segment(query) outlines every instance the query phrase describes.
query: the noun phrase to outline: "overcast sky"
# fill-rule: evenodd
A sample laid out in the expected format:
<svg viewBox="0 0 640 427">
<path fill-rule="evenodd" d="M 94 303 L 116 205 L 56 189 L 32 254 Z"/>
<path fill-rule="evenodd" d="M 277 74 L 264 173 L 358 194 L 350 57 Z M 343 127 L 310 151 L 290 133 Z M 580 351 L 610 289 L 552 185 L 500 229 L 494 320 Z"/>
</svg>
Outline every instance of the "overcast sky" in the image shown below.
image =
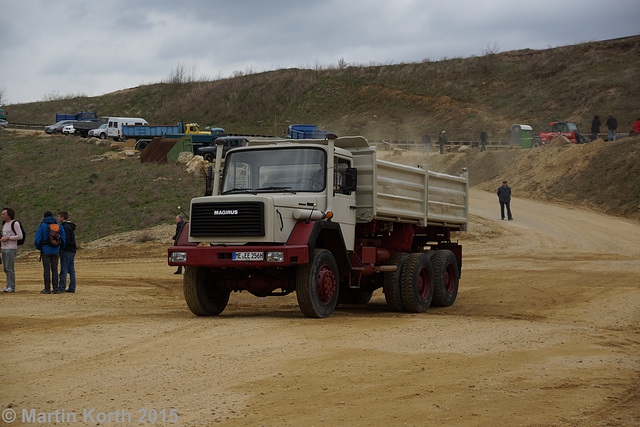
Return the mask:
<svg viewBox="0 0 640 427">
<path fill-rule="evenodd" d="M 210 80 L 229 77 L 234 74 L 297 67 L 336 66 L 341 59 L 347 64 L 362 65 L 385 64 L 481 55 L 488 49 L 497 49 L 501 52 L 528 48 L 542 49 L 590 41 L 604 40 L 640 34 L 640 0 L 483 0 L 228 0 L 104 0 L 100 1 L 0 0 L 0 83 L 4 104 L 29 102 L 71 95 L 95 96 L 131 87 L 165 81 L 179 67 L 191 77 Z"/>
</svg>

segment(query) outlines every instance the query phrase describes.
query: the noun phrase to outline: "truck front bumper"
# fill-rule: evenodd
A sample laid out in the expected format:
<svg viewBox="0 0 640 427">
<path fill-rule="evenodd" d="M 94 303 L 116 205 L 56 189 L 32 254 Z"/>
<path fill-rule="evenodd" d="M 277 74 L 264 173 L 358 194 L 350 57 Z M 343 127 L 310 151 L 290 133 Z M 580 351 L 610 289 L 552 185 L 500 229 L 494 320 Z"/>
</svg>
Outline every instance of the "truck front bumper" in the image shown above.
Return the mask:
<svg viewBox="0 0 640 427">
<path fill-rule="evenodd" d="M 285 267 L 307 264 L 309 260 L 309 249 L 307 245 L 289 245 L 285 246 L 205 246 L 201 247 L 189 246 L 176 246 L 168 248 L 168 264 L 172 266 L 196 266 L 216 268 L 262 268 Z"/>
</svg>

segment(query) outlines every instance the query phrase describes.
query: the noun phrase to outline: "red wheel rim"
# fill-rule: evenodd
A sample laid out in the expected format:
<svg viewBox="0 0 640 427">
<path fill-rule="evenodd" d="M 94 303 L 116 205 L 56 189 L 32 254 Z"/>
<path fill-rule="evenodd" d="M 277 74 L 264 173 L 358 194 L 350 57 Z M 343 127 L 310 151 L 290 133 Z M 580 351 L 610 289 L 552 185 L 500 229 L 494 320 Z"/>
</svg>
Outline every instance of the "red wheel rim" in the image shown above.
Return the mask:
<svg viewBox="0 0 640 427">
<path fill-rule="evenodd" d="M 335 280 L 335 275 L 331 269 L 326 266 L 322 266 L 319 271 L 317 277 L 316 283 L 318 296 L 321 302 L 324 304 L 328 303 L 334 295 L 336 287 Z"/>
<path fill-rule="evenodd" d="M 455 273 L 453 269 L 453 265 L 452 264 L 448 264 L 445 270 L 444 275 L 444 280 L 445 288 L 448 293 L 452 293 L 454 291 L 455 281 Z"/>
<path fill-rule="evenodd" d="M 427 269 L 422 269 L 420 273 L 418 280 L 418 289 L 419 297 L 424 300 L 428 297 L 430 289 L 430 282 L 429 273 Z"/>
</svg>

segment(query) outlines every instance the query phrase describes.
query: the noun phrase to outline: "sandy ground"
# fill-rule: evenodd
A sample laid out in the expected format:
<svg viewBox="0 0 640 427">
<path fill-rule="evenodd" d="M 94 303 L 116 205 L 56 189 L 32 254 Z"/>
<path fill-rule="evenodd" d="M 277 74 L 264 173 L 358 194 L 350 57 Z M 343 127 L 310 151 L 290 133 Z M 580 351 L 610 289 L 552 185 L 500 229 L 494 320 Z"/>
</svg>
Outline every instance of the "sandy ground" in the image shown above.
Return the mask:
<svg viewBox="0 0 640 427">
<path fill-rule="evenodd" d="M 0 295 L 1 348 L 0 403 L 5 418 L 16 412 L 15 424 L 125 424 L 156 420 L 156 424 L 203 425 L 427 425 L 625 426 L 640 425 L 640 224 L 585 211 L 520 199 L 513 200 L 514 222 L 499 221 L 496 195 L 472 189 L 471 230 L 460 237 L 464 245 L 463 277 L 457 302 L 450 308 L 430 308 L 426 314 L 393 313 L 387 310 L 381 291 L 364 307 L 342 306 L 328 319 L 307 319 L 298 310 L 295 295 L 259 299 L 246 293 L 232 294 L 228 307 L 220 317 L 198 318 L 187 309 L 182 295 L 181 280 L 165 262 L 166 244 L 158 241 L 81 250 L 77 255 L 78 293 L 40 296 L 42 271 L 35 255 L 20 258 L 17 265 L 18 293 Z"/>
</svg>

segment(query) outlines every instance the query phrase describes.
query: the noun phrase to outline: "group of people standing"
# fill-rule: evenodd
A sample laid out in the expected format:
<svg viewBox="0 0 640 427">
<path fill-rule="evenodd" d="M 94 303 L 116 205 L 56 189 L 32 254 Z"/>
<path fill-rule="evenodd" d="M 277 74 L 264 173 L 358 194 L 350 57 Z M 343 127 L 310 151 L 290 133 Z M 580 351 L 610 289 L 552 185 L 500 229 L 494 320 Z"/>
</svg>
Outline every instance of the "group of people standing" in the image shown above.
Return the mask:
<svg viewBox="0 0 640 427">
<path fill-rule="evenodd" d="M 75 233 L 76 225 L 70 221 L 68 212 L 64 211 L 58 212 L 57 221 L 51 211 L 46 211 L 34 237 L 34 245 L 41 253 L 41 259 L 43 266 L 44 289 L 39 293 L 46 294 L 76 293 L 76 281 L 75 262 L 76 246 Z M 18 247 L 25 239 L 22 225 L 15 219 L 16 213 L 12 207 L 4 207 L 2 211 L 2 216 L 1 259 L 6 278 L 6 287 L 0 291 L 7 293 L 12 293 L 16 291 L 15 276 L 15 261 Z M 60 263 L 60 271 L 58 274 L 58 263 Z M 67 276 L 69 276 L 69 280 L 67 288 Z"/>
<path fill-rule="evenodd" d="M 448 137 L 445 130 L 442 130 L 438 136 L 438 141 L 440 155 L 445 153 L 445 146 L 448 142 Z M 431 139 L 429 132 L 424 132 L 426 133 L 422 136 L 423 150 L 423 154 L 429 154 Z M 481 130 L 480 136 L 481 152 L 486 151 L 487 147 L 488 135 L 486 130 Z"/>
<path fill-rule="evenodd" d="M 616 141 L 616 133 L 618 125 L 617 119 L 610 114 L 605 123 L 607 127 L 608 132 L 607 133 L 608 141 Z M 597 139 L 600 132 L 600 128 L 602 125 L 599 115 L 595 115 L 592 121 L 591 128 L 591 136 L 593 140 Z M 636 135 L 640 135 L 640 117 L 633 124 L 631 133 Z"/>
</svg>

